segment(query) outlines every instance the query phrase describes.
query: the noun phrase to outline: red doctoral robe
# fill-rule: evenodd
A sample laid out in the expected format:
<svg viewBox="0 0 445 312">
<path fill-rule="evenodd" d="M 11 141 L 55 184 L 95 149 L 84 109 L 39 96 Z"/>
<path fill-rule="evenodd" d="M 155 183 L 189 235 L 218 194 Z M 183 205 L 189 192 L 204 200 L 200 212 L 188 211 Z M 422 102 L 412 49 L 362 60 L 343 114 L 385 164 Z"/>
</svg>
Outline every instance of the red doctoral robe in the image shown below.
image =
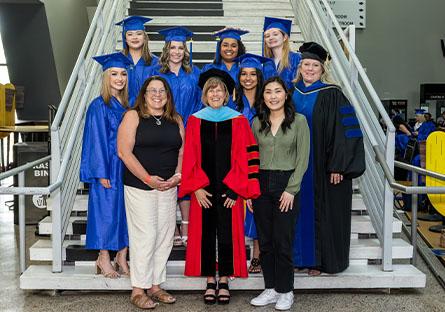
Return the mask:
<svg viewBox="0 0 445 312">
<path fill-rule="evenodd" d="M 244 216 L 243 199 L 257 198 L 260 194 L 260 188 L 258 179 L 259 165 L 259 156 L 258 147 L 247 120 L 244 116 L 241 115 L 232 119 L 232 127 L 231 164 L 230 170 L 223 180 L 224 184 L 238 195 L 236 203 L 232 208 L 232 229 L 234 277 L 248 277 L 244 232 Z M 187 124 L 182 171 L 182 180 L 179 190 L 178 198 L 191 194 L 191 201 L 185 271 L 185 276 L 201 276 L 202 209 L 199 205 L 194 192 L 209 185 L 209 179 L 201 167 L 202 161 L 200 128 L 202 120 L 192 115 L 189 119 Z"/>
</svg>

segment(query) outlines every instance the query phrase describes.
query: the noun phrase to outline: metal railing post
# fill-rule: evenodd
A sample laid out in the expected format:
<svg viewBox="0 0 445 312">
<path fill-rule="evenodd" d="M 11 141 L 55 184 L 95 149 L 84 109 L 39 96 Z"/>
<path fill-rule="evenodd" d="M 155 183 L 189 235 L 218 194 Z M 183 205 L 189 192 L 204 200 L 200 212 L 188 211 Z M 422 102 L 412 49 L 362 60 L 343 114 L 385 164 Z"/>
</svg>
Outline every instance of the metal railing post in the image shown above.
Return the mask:
<svg viewBox="0 0 445 312">
<path fill-rule="evenodd" d="M 18 196 L 19 220 L 19 241 L 20 273 L 23 273 L 26 269 L 26 229 L 25 206 L 25 196 L 22 194 Z M 24 170 L 18 174 L 18 187 L 25 187 L 25 183 Z"/>
<path fill-rule="evenodd" d="M 52 222 L 52 272 L 57 273 L 62 272 L 62 245 L 61 230 L 62 226 L 61 199 L 61 192 L 59 188 L 51 194 L 51 202 L 52 208 L 51 212 Z M 51 152 L 52 156 L 50 174 L 50 179 L 52 184 L 56 182 L 60 171 L 61 152 L 59 128 L 51 130 Z"/>
<path fill-rule="evenodd" d="M 383 271 L 392 271 L 392 251 L 393 229 L 393 218 L 394 196 L 393 191 L 387 179 L 385 177 L 384 182 L 384 200 L 383 223 L 383 261 L 382 265 L 383 267 Z M 387 131 L 386 152 L 385 156 L 386 163 L 393 175 L 394 169 L 394 156 L 395 133 L 391 131 Z"/>
<path fill-rule="evenodd" d="M 411 263 L 415 266 L 417 262 L 417 222 L 418 200 L 418 196 L 417 192 L 412 194 L 411 208 L 412 212 L 411 225 L 411 243 L 413 247 L 413 255 L 411 261 Z M 418 173 L 417 173 L 413 170 L 411 171 L 412 175 L 412 185 L 414 186 L 418 186 Z"/>
</svg>

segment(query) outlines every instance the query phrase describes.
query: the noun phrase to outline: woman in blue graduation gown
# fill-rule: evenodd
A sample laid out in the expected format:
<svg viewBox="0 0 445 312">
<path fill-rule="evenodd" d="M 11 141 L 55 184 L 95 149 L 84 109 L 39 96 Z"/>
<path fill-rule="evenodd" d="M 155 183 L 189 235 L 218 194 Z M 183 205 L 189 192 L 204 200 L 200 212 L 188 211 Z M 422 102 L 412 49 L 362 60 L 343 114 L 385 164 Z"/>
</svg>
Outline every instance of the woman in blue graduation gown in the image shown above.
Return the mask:
<svg viewBox="0 0 445 312">
<path fill-rule="evenodd" d="M 235 59 L 245 54 L 246 50 L 244 45 L 241 40 L 241 36 L 248 33 L 248 31 L 230 28 L 226 28 L 214 34 L 216 35 L 218 40 L 216 49 L 215 58 L 213 63 L 205 65 L 202 70 L 202 72 L 205 72 L 212 68 L 222 70 L 230 74 L 231 77 L 235 82 L 236 85 L 238 82 L 239 66 Z M 231 97 L 227 106 L 234 109 L 235 105 Z"/>
<path fill-rule="evenodd" d="M 148 43 L 150 42 L 147 33 L 146 35 L 144 24 L 152 20 L 153 19 L 140 16 L 130 16 L 115 24 L 121 26 L 122 26 L 122 31 L 123 53 L 127 56 L 131 63 L 127 69 L 128 75 L 128 85 L 130 106 L 133 106 L 133 102 L 134 102 L 144 81 L 144 70 L 149 66 L 155 66 L 158 62 L 158 58 L 150 52 Z"/>
<path fill-rule="evenodd" d="M 301 209 L 297 224 L 294 245 L 294 266 L 301 268 L 309 268 L 309 275 L 319 275 L 320 271 L 328 273 L 336 273 L 345 270 L 349 264 L 349 255 L 351 228 L 352 180 L 361 175 L 365 169 L 364 150 L 362 133 L 353 108 L 338 86 L 330 83 L 324 65 L 327 59 L 327 53 L 318 43 L 308 42 L 301 46 L 302 59 L 293 96 L 293 100 L 297 112 L 302 114 L 306 117 L 310 130 L 311 147 L 310 152 L 309 166 L 303 178 L 301 190 Z"/>
<path fill-rule="evenodd" d="M 261 97 L 261 88 L 263 84 L 263 64 L 267 62 L 271 62 L 271 60 L 257 55 L 247 53 L 236 59 L 240 67 L 238 78 L 239 83 L 236 90 L 236 109 L 246 117 L 250 125 L 252 125 L 253 120 L 256 115 L 259 108 Z M 250 273 L 261 273 L 261 268 L 259 258 L 260 253 L 259 248 L 257 232 L 251 207 L 247 207 L 245 214 L 245 236 L 254 239 L 253 254 L 248 271 Z"/>
<path fill-rule="evenodd" d="M 192 37 L 193 33 L 185 27 L 171 27 L 158 32 L 165 37 L 165 44 L 157 66 L 152 67 L 151 73 L 144 76 L 159 75 L 166 79 L 173 93 L 173 98 L 176 110 L 181 116 L 185 125 L 190 115 L 201 109 L 201 92 L 198 83 L 200 72 L 199 68 L 192 65 L 192 56 L 186 45 L 186 39 Z"/>
<path fill-rule="evenodd" d="M 102 273 L 106 277 L 115 278 L 119 277 L 119 266 L 124 274 L 128 274 L 129 270 L 126 260 L 128 241 L 127 225 L 126 220 L 122 177 L 123 165 L 117 154 L 117 131 L 128 104 L 127 74 L 126 69 L 130 62 L 122 53 L 114 53 L 93 58 L 103 66 L 103 78 L 101 95 L 92 101 L 87 111 L 86 116 L 82 146 L 80 173 L 80 180 L 89 184 L 89 192 L 86 243 L 86 249 L 100 250 L 98 258 L 96 262 L 98 273 Z M 117 251 L 114 269 L 111 263 L 109 250 Z"/>
<path fill-rule="evenodd" d="M 297 53 L 290 51 L 290 46 L 289 42 L 292 22 L 291 20 L 269 17 L 265 17 L 264 25 L 263 29 L 264 33 L 264 37 L 263 56 L 274 59 L 274 62 L 268 63 L 264 66 L 264 78 L 267 79 L 274 76 L 280 76 L 286 84 L 286 86 L 292 93 L 293 89 L 293 84 L 292 82 L 296 76 L 299 63 L 300 63 L 301 57 L 300 53 Z"/>
</svg>

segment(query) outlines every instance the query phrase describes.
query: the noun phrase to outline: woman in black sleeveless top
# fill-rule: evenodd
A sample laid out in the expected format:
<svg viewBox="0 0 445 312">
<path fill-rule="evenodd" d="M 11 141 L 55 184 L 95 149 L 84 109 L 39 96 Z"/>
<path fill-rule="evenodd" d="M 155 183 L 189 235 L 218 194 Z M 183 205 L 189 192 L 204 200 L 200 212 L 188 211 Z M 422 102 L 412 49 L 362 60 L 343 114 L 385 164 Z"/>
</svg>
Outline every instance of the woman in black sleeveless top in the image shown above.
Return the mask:
<svg viewBox="0 0 445 312">
<path fill-rule="evenodd" d="M 181 180 L 181 171 L 184 130 L 182 120 L 175 110 L 170 89 L 167 83 L 162 77 L 153 76 L 146 80 L 139 93 L 134 109 L 126 113 L 119 129 L 118 138 L 118 153 L 126 167 L 124 174 L 124 185 L 126 212 L 129 231 L 130 259 L 130 276 L 133 289 L 130 301 L 141 309 L 151 308 L 156 305 L 149 297 L 164 303 L 173 303 L 176 299 L 159 287 L 166 279 L 166 264 L 173 245 L 173 241 L 176 219 L 177 186 Z"/>
</svg>

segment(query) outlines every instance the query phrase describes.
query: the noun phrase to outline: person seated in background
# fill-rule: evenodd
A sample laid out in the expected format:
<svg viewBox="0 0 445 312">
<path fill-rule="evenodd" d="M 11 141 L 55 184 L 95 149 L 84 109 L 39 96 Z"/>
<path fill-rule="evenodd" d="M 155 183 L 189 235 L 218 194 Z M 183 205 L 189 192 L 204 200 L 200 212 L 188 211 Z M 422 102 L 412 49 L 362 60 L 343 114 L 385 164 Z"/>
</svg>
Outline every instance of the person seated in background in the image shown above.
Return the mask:
<svg viewBox="0 0 445 312">
<path fill-rule="evenodd" d="M 441 128 L 445 128 L 445 110 L 444 110 L 441 115 L 441 116 L 438 117 L 436 121 L 437 126 Z"/>
<path fill-rule="evenodd" d="M 416 136 L 417 136 L 418 133 L 417 132 L 422 124 L 425 120 L 424 116 L 425 112 L 425 110 L 423 109 L 415 109 L 415 123 L 413 126 L 413 130 L 412 134 Z"/>
<path fill-rule="evenodd" d="M 427 112 L 426 114 L 425 112 L 424 117 L 423 116 L 424 121 L 417 131 L 417 138 L 418 142 L 425 141 L 429 135 L 431 133 L 436 130 L 436 125 L 432 118 L 431 114 Z"/>
</svg>

